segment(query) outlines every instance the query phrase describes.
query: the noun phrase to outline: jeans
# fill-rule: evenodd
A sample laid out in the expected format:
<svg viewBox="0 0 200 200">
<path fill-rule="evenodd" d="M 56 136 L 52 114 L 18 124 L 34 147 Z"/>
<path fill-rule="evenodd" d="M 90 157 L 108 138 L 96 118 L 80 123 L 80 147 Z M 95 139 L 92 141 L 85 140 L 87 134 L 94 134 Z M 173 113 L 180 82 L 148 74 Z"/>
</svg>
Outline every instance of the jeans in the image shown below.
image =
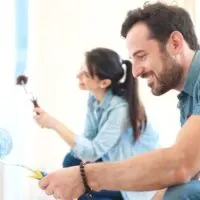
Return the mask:
<svg viewBox="0 0 200 200">
<path fill-rule="evenodd" d="M 187 183 L 173 186 L 172 186 L 168 188 L 164 195 L 163 200 L 200 200 L 200 181 L 198 180 L 193 180 Z"/>
<path fill-rule="evenodd" d="M 123 199 L 120 192 L 118 191 L 112 191 L 102 190 L 98 192 L 91 192 L 92 196 L 93 196 L 93 200 L 123 200 Z M 81 160 L 76 158 L 70 153 L 68 153 L 65 157 L 63 163 L 63 167 L 67 167 L 76 166 L 80 164 Z M 87 200 L 87 199 L 84 194 L 83 196 L 80 197 L 79 200 Z M 101 158 L 100 160 L 96 161 L 98 162 L 102 162 Z"/>
</svg>

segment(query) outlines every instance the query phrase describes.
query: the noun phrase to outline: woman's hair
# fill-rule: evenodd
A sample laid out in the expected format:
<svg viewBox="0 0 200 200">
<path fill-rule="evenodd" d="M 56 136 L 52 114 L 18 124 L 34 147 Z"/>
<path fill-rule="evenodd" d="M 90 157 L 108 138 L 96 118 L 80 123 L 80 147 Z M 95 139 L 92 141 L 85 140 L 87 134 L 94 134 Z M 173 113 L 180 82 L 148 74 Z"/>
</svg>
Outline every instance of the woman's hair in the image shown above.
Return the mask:
<svg viewBox="0 0 200 200">
<path fill-rule="evenodd" d="M 138 89 L 138 81 L 132 75 L 132 63 L 127 60 L 121 60 L 120 56 L 114 51 L 110 49 L 104 48 L 96 48 L 89 51 L 85 53 L 86 60 L 86 64 L 91 77 L 97 76 L 100 80 L 109 79 L 111 80 L 111 84 L 108 88 L 112 90 L 113 94 L 125 98 L 128 103 L 129 108 L 129 112 L 130 122 L 132 126 L 133 130 L 133 136 L 136 140 L 140 136 L 142 127 L 146 127 L 146 121 L 147 121 L 146 117 L 145 110 L 139 98 Z"/>
</svg>

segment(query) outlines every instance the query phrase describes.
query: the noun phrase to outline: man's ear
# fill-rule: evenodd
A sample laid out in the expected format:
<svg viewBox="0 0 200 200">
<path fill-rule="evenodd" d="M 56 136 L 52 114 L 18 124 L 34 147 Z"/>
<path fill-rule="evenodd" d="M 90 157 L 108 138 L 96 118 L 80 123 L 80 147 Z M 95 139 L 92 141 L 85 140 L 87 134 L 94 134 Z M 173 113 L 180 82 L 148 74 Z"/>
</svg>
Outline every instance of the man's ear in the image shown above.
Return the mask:
<svg viewBox="0 0 200 200">
<path fill-rule="evenodd" d="M 173 31 L 175 32 L 172 32 L 168 40 L 167 45 L 168 51 L 172 53 L 170 54 L 176 55 L 180 53 L 182 51 L 183 47 L 184 38 L 182 34 L 178 31 Z"/>
</svg>

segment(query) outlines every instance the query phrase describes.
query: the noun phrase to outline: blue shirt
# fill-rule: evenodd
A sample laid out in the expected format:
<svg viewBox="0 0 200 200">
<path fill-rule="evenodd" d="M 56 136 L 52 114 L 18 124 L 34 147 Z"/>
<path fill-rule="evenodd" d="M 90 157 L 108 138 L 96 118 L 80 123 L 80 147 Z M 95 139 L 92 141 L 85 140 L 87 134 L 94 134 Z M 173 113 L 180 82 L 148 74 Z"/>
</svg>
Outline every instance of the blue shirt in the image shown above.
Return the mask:
<svg viewBox="0 0 200 200">
<path fill-rule="evenodd" d="M 88 110 L 86 120 L 86 124 L 85 129 L 83 135 L 74 134 L 75 138 L 76 144 L 72 149 L 72 153 L 77 157 L 83 160 L 91 161 L 95 161 L 101 158 L 105 161 L 116 161 L 123 160 L 135 155 L 156 149 L 158 146 L 158 142 L 159 138 L 157 133 L 151 126 L 148 122 L 146 129 L 142 133 L 138 140 L 134 143 L 133 131 L 130 125 L 128 111 L 128 103 L 122 98 L 113 94 L 109 89 L 106 93 L 103 99 L 100 104 L 96 101 L 95 97 L 89 94 L 88 105 Z M 155 194 L 154 190 L 149 192 L 122 192 L 123 198 L 126 200 L 147 200 L 153 198 L 151 197 Z"/>
<path fill-rule="evenodd" d="M 179 95 L 178 96 L 179 101 L 178 106 L 180 109 L 180 118 L 181 124 L 182 126 L 191 115 L 200 115 L 200 51 L 197 51 L 194 57 L 191 65 L 186 78 L 185 82 L 181 91 Z"/>
</svg>

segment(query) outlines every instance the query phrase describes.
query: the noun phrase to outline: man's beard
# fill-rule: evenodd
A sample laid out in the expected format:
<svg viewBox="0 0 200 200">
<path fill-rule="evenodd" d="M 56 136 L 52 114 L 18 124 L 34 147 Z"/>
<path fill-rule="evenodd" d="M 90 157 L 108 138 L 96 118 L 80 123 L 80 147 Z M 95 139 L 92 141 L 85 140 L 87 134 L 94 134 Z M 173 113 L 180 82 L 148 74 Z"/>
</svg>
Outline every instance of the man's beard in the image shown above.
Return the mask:
<svg viewBox="0 0 200 200">
<path fill-rule="evenodd" d="M 181 65 L 170 56 L 166 50 L 162 53 L 161 57 L 163 65 L 163 71 L 157 75 L 154 74 L 155 78 L 154 83 L 156 85 L 152 85 L 152 93 L 157 96 L 159 96 L 167 92 L 172 89 L 174 89 L 180 84 L 183 74 L 183 69 Z"/>
</svg>

